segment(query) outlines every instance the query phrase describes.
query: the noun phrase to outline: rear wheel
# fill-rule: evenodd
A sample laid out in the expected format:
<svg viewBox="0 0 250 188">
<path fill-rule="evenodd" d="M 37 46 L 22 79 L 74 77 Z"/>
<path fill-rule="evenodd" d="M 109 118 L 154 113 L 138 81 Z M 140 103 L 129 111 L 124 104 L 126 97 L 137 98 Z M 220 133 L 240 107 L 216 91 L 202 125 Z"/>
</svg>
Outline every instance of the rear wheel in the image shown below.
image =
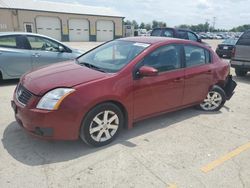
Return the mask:
<svg viewBox="0 0 250 188">
<path fill-rule="evenodd" d="M 90 111 L 85 117 L 81 127 L 80 134 L 81 139 L 88 144 L 94 146 L 98 147 L 106 145 L 113 141 L 120 131 L 123 126 L 124 122 L 124 116 L 120 108 L 115 105 L 116 104 L 110 103 L 104 103 L 99 105 L 98 105 L 91 110 Z"/>
<path fill-rule="evenodd" d="M 3 79 L 1 71 L 0 72 L 0 84 L 3 80 Z"/>
<path fill-rule="evenodd" d="M 240 69 L 235 69 L 235 72 L 237 76 L 242 77 L 246 76 L 247 73 L 248 72 Z"/>
<path fill-rule="evenodd" d="M 226 101 L 226 96 L 224 90 L 218 86 L 214 86 L 212 90 L 208 93 L 206 99 L 200 104 L 200 108 L 205 111 L 216 111 L 220 110 L 225 103 Z"/>
</svg>

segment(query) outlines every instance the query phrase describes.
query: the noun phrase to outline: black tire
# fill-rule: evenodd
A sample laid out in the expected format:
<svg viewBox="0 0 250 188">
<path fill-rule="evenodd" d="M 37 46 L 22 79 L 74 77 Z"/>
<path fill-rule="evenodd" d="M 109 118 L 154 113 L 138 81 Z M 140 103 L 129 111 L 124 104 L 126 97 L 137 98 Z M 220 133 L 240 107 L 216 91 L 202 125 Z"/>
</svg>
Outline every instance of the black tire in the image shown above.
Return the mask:
<svg viewBox="0 0 250 188">
<path fill-rule="evenodd" d="M 246 76 L 247 73 L 248 72 L 240 69 L 235 69 L 235 72 L 237 76 L 242 77 Z"/>
<path fill-rule="evenodd" d="M 4 82 L 3 81 L 2 72 L 0 70 L 0 83 Z"/>
<path fill-rule="evenodd" d="M 106 145 L 110 143 L 116 138 L 124 124 L 125 120 L 124 119 L 124 115 L 121 110 L 118 106 L 112 103 L 103 103 L 98 105 L 88 112 L 83 121 L 81 126 L 80 133 L 80 137 L 83 141 L 89 145 L 97 147 L 100 147 Z M 114 116 L 116 115 L 118 119 L 117 127 L 118 125 L 118 127 L 115 133 L 111 133 L 113 132 L 111 131 L 115 129 L 109 129 L 108 127 L 108 123 L 105 124 L 103 123 L 101 126 L 94 121 L 93 121 L 95 117 L 103 117 L 103 121 L 104 123 L 104 113 L 105 113 L 107 112 L 112 113 L 110 114 Z M 99 132 L 101 135 L 101 139 L 103 139 L 102 135 L 103 136 L 107 136 L 105 131 L 109 131 L 109 135 L 112 137 L 107 140 L 103 141 L 100 141 L 102 140 L 97 141 L 92 137 L 98 137 Z M 90 133 L 90 129 L 96 128 L 97 126 L 98 130 L 102 126 L 101 130 L 97 131 L 92 134 Z M 110 124 L 114 121 L 110 122 L 109 123 Z M 94 134 L 97 133 L 97 135 Z"/>
<path fill-rule="evenodd" d="M 210 92 L 209 90 L 209 92 L 206 98 L 207 99 L 204 99 L 204 102 L 199 105 L 199 109 L 203 110 L 204 111 L 219 111 L 224 105 L 226 101 L 226 95 L 223 89 L 220 87 L 216 85 L 214 85 Z M 212 99 L 208 99 L 208 96 L 211 96 L 212 94 L 216 94 L 216 96 L 218 96 L 217 100 L 221 98 L 220 102 L 216 103 L 214 99 L 213 103 L 214 102 L 219 106 L 217 106 L 213 104 L 212 104 Z M 209 108 L 209 104 L 210 102 L 213 107 L 214 106 L 213 108 Z M 209 103 L 208 101 L 206 104 L 205 100 L 210 100 L 211 100 Z M 204 105 L 207 104 L 207 107 Z"/>
</svg>

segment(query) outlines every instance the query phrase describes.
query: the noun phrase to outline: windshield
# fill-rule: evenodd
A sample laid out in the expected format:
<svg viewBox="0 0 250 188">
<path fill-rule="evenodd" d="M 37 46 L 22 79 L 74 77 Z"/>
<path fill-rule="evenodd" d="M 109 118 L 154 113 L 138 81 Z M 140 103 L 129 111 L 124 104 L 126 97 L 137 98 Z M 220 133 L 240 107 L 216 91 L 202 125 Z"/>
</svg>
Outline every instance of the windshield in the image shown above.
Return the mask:
<svg viewBox="0 0 250 188">
<path fill-rule="evenodd" d="M 126 41 L 116 40 L 107 43 L 85 54 L 79 58 L 77 60 L 79 64 L 83 65 L 96 70 L 104 72 L 108 72 L 112 73 L 117 72 L 123 68 L 125 66 L 139 54 L 146 48 L 150 45 L 149 44 L 143 43 L 134 42 Z"/>
<path fill-rule="evenodd" d="M 235 45 L 237 41 L 237 39 L 226 39 L 228 40 L 224 40 L 222 43 L 224 44 Z"/>
</svg>

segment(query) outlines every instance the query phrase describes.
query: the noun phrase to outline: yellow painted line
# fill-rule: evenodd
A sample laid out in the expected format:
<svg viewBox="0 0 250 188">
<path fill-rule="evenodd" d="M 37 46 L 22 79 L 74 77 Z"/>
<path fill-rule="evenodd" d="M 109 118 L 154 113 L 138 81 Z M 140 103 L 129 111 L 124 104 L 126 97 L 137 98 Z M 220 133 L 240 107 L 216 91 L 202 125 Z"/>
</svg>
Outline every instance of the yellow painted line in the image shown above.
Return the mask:
<svg viewBox="0 0 250 188">
<path fill-rule="evenodd" d="M 232 151 L 216 160 L 215 160 L 207 165 L 201 168 L 201 172 L 202 170 L 205 174 L 206 173 L 214 169 L 215 168 L 228 160 L 229 160 L 234 157 L 247 150 L 250 149 L 250 142 L 248 143 L 243 145 Z"/>
<path fill-rule="evenodd" d="M 169 184 L 168 188 L 177 188 L 177 185 L 175 184 Z"/>
</svg>

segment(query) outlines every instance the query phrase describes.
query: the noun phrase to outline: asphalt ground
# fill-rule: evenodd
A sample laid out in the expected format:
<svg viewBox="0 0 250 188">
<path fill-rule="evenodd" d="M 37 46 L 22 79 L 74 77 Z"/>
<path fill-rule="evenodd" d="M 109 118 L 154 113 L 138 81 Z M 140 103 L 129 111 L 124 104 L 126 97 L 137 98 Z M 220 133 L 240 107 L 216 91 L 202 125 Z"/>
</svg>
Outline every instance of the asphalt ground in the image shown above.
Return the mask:
<svg viewBox="0 0 250 188">
<path fill-rule="evenodd" d="M 165 187 L 178 188 L 194 187 L 201 188 L 205 187 L 218 188 L 246 188 L 250 187 L 250 79 L 250 75 L 244 78 L 234 78 L 238 84 L 235 95 L 225 105 L 219 112 L 205 112 L 190 108 L 170 113 L 136 123 L 132 130 L 123 130 L 115 142 L 102 148 L 93 148 L 88 146 L 81 141 L 45 141 L 31 137 L 22 130 L 15 121 L 13 111 L 10 105 L 14 89 L 19 80 L 4 81 L 0 85 L 0 135 L 1 139 L 0 148 L 0 188 L 17 187 L 23 187 L 28 188 L 39 187 L 106 187 L 122 187 L 167 188 Z M 73 47 L 88 50 L 100 43 L 67 43 Z M 219 41 L 209 41 L 214 48 Z"/>
</svg>

